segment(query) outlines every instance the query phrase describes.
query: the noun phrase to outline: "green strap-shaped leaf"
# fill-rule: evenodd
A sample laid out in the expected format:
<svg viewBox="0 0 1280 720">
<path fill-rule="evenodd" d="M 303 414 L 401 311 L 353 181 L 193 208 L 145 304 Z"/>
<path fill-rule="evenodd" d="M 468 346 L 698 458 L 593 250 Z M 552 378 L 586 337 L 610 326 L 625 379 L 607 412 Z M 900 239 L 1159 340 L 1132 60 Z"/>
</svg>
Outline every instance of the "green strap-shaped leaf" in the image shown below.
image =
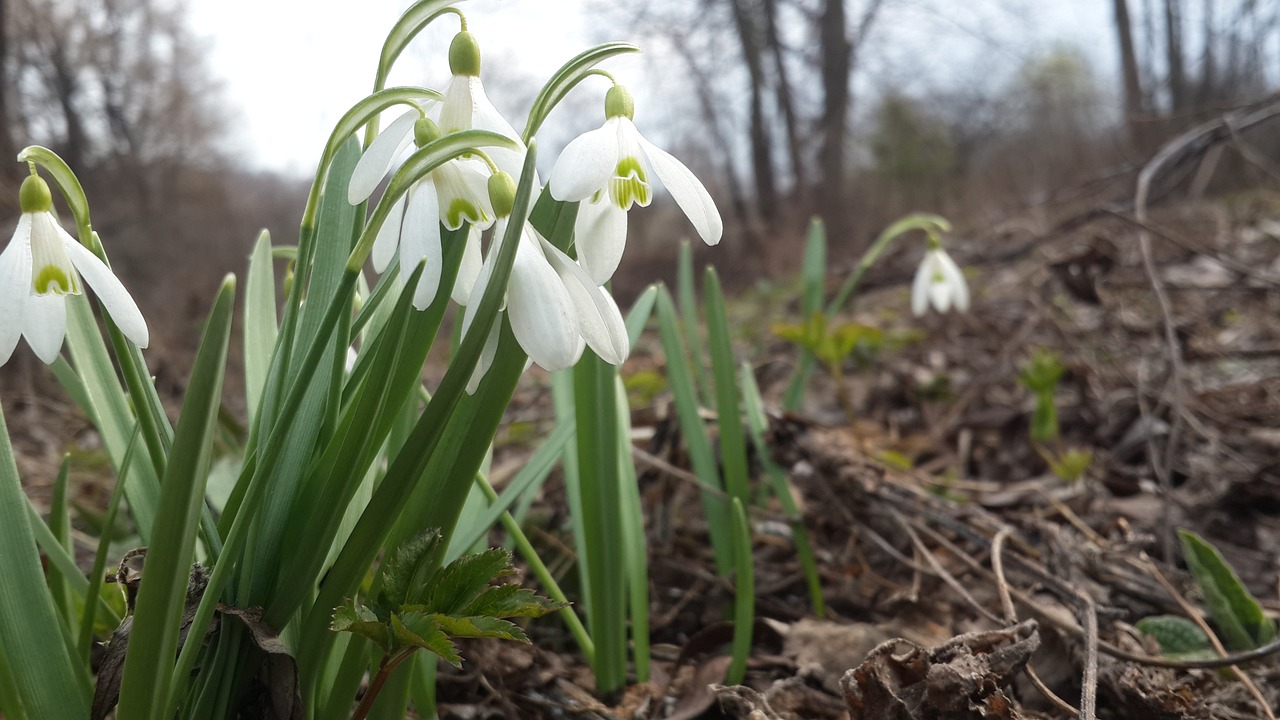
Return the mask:
<svg viewBox="0 0 1280 720">
<path fill-rule="evenodd" d="M 743 503 L 737 498 L 733 498 L 732 505 L 735 571 L 734 627 L 731 662 L 726 674 L 726 684 L 739 685 L 743 681 L 752 644 L 755 592 L 751 533 Z"/>
<path fill-rule="evenodd" d="M 743 504 L 750 504 L 746 443 L 743 430 L 738 393 L 738 383 L 723 292 L 714 268 L 707 267 L 704 284 L 709 348 L 711 356 L 719 431 L 720 449 L 725 486 L 731 497 L 741 500 Z"/>
<path fill-rule="evenodd" d="M 806 240 L 801 277 L 801 314 L 806 320 L 821 312 L 825 293 L 826 267 L 827 252 L 825 226 L 820 218 L 814 217 L 811 221 Z M 810 350 L 802 349 L 799 353 L 796 370 L 784 394 L 783 405 L 788 411 L 797 412 L 803 404 L 808 385 L 816 364 L 816 358 Z"/>
<path fill-rule="evenodd" d="M 158 504 L 158 519 L 144 568 L 123 675 L 118 717 L 159 720 L 165 716 L 179 631 L 212 452 L 213 438 L 216 430 L 233 313 L 235 279 L 229 276 L 222 284 L 209 317 L 189 381 Z"/>
<path fill-rule="evenodd" d="M 674 398 L 678 419 L 689 453 L 692 466 L 701 483 L 709 489 L 702 493 L 702 501 L 707 520 L 718 573 L 727 576 L 733 567 L 730 520 L 728 504 L 720 493 L 724 489 L 715 455 L 701 416 L 697 393 L 682 341 L 674 303 L 666 288 L 660 288 L 657 303 L 660 334 L 666 359 L 667 372 Z"/>
<path fill-rule="evenodd" d="M 67 346 L 86 397 L 91 404 L 85 411 L 95 422 L 113 466 L 119 475 L 137 421 L 130 407 L 129 399 L 123 391 L 102 339 L 88 300 L 82 295 L 68 298 L 67 317 L 68 321 Z M 152 463 L 136 462 L 135 474 L 126 491 L 130 511 L 143 543 L 149 543 L 157 511 L 159 492 L 159 480 Z"/>
<path fill-rule="evenodd" d="M 269 370 L 278 332 L 276 310 L 275 285 L 269 232 L 264 229 L 260 234 L 250 258 L 245 291 L 244 328 L 244 364 L 246 401 L 250 426 L 256 416 Z"/>
<path fill-rule="evenodd" d="M 28 513 L 28 501 L 23 492 L 3 414 L 0 410 L 0 549 L 0 577 L 5 578 L 0 584 L 0 645 L 8 662 L 4 680 L 11 680 L 11 692 L 27 715 L 33 718 L 81 718 L 89 716 L 89 696 L 78 680 L 75 664 L 60 631 L 53 598 L 45 581 Z"/>
<path fill-rule="evenodd" d="M 1260 605 L 1244 586 L 1237 575 L 1215 548 L 1198 535 L 1188 530 L 1178 530 L 1183 552 L 1189 567 L 1203 595 L 1211 617 L 1225 645 L 1233 651 L 1251 650 L 1271 642 L 1275 637 L 1275 626 L 1273 621 L 1266 617 Z"/>
<path fill-rule="evenodd" d="M 822 587 L 812 549 L 799 507 L 791 493 L 786 474 L 773 460 L 771 450 L 767 442 L 768 420 L 761 395 L 750 363 L 744 360 L 741 367 L 743 403 L 752 444 L 761 460 L 775 494 L 792 523 L 796 552 L 805 576 L 811 599 L 811 605 L 816 616 L 821 617 L 825 615 L 825 604 L 822 594 Z"/>
</svg>

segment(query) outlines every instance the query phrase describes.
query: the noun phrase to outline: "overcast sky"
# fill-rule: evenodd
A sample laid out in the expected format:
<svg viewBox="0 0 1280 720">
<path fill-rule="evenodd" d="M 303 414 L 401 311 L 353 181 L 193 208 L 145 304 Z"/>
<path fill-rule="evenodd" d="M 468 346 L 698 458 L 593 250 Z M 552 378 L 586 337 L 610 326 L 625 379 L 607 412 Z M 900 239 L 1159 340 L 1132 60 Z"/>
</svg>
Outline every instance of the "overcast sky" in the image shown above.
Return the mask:
<svg viewBox="0 0 1280 720">
<path fill-rule="evenodd" d="M 232 126 L 232 146 L 252 166 L 309 175 L 334 124 L 349 107 L 371 90 L 377 59 L 386 34 L 409 3 L 402 0 L 195 0 L 189 4 L 193 28 L 210 43 L 212 73 L 223 82 Z M 519 54 L 521 73 L 545 79 L 566 60 L 589 45 L 580 0 L 471 0 L 460 5 L 481 45 L 485 61 L 484 76 L 488 78 L 494 63 L 513 57 L 520 47 L 530 48 Z M 390 82 L 442 88 L 449 77 L 445 51 L 458 26 L 456 18 L 440 18 L 414 42 L 398 62 Z M 546 17 L 549 6 L 558 10 L 554 22 Z M 521 37 L 531 29 L 538 35 L 533 38 Z"/>
<path fill-rule="evenodd" d="M 369 91 L 383 38 L 410 0 L 190 0 L 191 25 L 210 44 L 212 73 L 224 83 L 234 151 L 253 167 L 310 175 L 324 141 L 341 114 Z M 868 76 L 908 92 L 921 92 L 941 82 L 998 83 L 1011 76 L 1022 63 L 1060 41 L 1085 50 L 1104 85 L 1114 76 L 1115 57 L 1108 2 L 1101 0 L 975 0 L 954 3 L 925 0 L 897 0 L 873 33 L 873 45 L 864 56 Z M 633 39 L 605 25 L 601 12 L 589 12 L 588 0 L 471 0 L 460 5 L 483 48 L 485 82 L 502 89 L 490 94 L 517 128 L 537 87 L 568 58 L 597 41 Z M 458 22 L 445 17 L 416 39 L 397 65 L 390 84 L 421 84 L 441 89 L 449 77 L 445 53 Z M 668 97 L 649 98 L 677 78 L 654 71 L 655 54 L 662 55 L 661 42 L 642 43 L 648 59 L 611 60 L 610 70 L 622 70 L 637 97 L 637 121 L 644 130 L 647 102 L 649 126 L 662 124 L 662 114 L 677 111 Z M 569 137 L 603 120 L 590 94 L 584 92 L 543 142 L 554 150 Z M 647 87 L 640 76 L 663 76 Z M 875 87 L 865 85 L 858 93 L 875 92 Z"/>
</svg>

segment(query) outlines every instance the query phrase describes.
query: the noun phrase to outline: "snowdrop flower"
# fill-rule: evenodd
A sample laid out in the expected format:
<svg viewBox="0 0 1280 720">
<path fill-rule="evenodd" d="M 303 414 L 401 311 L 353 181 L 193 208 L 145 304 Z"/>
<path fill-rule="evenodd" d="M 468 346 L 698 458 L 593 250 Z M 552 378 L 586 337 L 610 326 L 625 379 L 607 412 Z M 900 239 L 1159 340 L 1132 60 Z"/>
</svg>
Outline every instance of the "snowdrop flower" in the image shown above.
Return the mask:
<svg viewBox="0 0 1280 720">
<path fill-rule="evenodd" d="M 82 294 L 82 280 L 92 288 L 121 332 L 138 347 L 145 348 L 149 340 L 146 324 L 135 302 L 120 282 L 102 261 L 68 234 L 53 215 L 50 189 L 44 180 L 33 174 L 24 180 L 19 195 L 21 214 L 15 233 L 0 257 L 0 365 L 7 363 L 21 336 L 44 363 L 51 364 L 57 359 L 66 333 L 65 295 Z"/>
<path fill-rule="evenodd" d="M 375 272 L 384 273 L 398 247 L 402 269 L 412 269 L 425 257 L 426 265 L 415 289 L 413 304 L 419 310 L 425 310 L 436 295 L 440 281 L 443 256 L 440 225 L 454 232 L 466 223 L 470 225 L 462 269 L 451 293 L 456 302 L 465 303 L 479 266 L 479 232 L 493 225 L 494 217 L 487 190 L 488 166 L 478 158 L 453 159 L 429 173 L 396 202 L 375 239 L 371 257 Z M 411 142 L 420 148 L 440 136 L 435 123 L 414 108 L 396 119 L 374 140 L 358 162 L 348 188 L 348 201 L 354 205 L 367 200 L 397 158 Z"/>
<path fill-rule="evenodd" d="M 481 57 L 477 41 L 472 34 L 464 30 L 456 34 L 450 45 L 449 60 L 452 76 L 444 92 L 444 97 L 439 109 L 439 128 L 444 134 L 473 129 L 490 131 L 515 140 L 518 148 L 488 148 L 487 152 L 497 166 L 515 178 L 519 178 L 525 155 L 525 148 L 520 136 L 486 96 L 480 77 Z"/>
<path fill-rule="evenodd" d="M 515 338 L 533 362 L 550 371 L 560 370 L 576 364 L 586 346 L 607 362 L 618 366 L 625 360 L 630 350 L 625 324 L 620 311 L 610 294 L 595 282 L 580 265 L 545 239 L 525 220 L 520 236 L 504 304 Z M 467 391 L 473 392 L 492 362 L 496 349 L 499 323 L 495 323 Z M 471 296 L 478 300 L 488 285 L 493 263 L 498 254 L 496 246 L 490 251 Z M 464 335 L 470 327 L 476 308 L 476 303 L 467 307 L 463 322 Z M 510 219 L 504 217 L 495 224 L 495 238 L 503 238 Z"/>
<path fill-rule="evenodd" d="M 928 249 L 915 275 L 912 292 L 912 310 L 915 316 L 923 315 L 930 304 L 939 312 L 946 313 L 953 305 L 960 313 L 969 309 L 969 293 L 966 282 L 960 269 L 941 246 L 936 238 L 930 237 Z"/>
<path fill-rule="evenodd" d="M 607 282 L 617 268 L 625 246 L 627 222 L 625 213 L 635 204 L 648 207 L 652 199 L 651 176 L 656 175 L 708 245 L 716 245 L 722 237 L 723 223 L 715 204 L 703 185 L 685 165 L 644 138 L 633 124 L 634 105 L 630 94 L 624 86 L 615 84 L 606 95 L 606 120 L 603 126 L 580 136 L 568 144 L 553 167 L 548 186 L 553 198 L 562 201 L 582 201 L 575 226 L 576 244 L 578 259 L 598 285 Z"/>
</svg>

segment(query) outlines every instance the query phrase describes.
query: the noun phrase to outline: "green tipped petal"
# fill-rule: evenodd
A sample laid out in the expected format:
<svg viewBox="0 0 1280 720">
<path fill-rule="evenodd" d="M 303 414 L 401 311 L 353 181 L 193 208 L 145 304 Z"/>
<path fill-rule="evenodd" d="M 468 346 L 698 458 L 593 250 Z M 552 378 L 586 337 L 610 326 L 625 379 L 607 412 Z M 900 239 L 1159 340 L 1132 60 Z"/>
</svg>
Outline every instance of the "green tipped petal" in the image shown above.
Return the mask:
<svg viewBox="0 0 1280 720">
<path fill-rule="evenodd" d="M 66 272 L 64 268 L 51 264 L 35 269 L 33 280 L 33 292 L 38 295 L 54 294 L 59 296 L 71 294 L 79 294 L 79 288 L 73 275 Z"/>
<path fill-rule="evenodd" d="M 636 202 L 644 208 L 650 204 L 652 197 L 652 191 L 646 173 L 646 169 L 639 159 L 633 156 L 625 156 L 619 160 L 610 183 L 610 194 L 614 202 L 620 209 L 627 210 Z"/>
</svg>

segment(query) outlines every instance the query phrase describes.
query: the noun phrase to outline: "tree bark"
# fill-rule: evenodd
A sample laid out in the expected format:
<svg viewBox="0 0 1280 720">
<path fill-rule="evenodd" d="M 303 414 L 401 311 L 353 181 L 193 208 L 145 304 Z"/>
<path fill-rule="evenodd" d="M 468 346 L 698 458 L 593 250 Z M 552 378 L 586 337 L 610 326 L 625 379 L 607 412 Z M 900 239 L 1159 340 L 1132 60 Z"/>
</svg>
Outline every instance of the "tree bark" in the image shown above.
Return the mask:
<svg viewBox="0 0 1280 720">
<path fill-rule="evenodd" d="M 819 194 L 821 211 L 827 223 L 829 235 L 837 243 L 851 235 L 852 219 L 849 204 L 846 145 L 848 120 L 851 110 L 850 79 L 856 64 L 857 50 L 865 40 L 884 0 L 870 0 L 863 12 L 851 40 L 846 29 L 847 17 L 844 0 L 825 0 L 819 19 L 819 38 L 823 92 L 823 106 L 820 128 L 822 138 L 820 168 L 822 186 Z"/>
<path fill-rule="evenodd" d="M 1169 76 L 1168 80 L 1170 96 L 1171 113 L 1176 114 L 1186 109 L 1188 97 L 1183 42 L 1181 0 L 1164 0 L 1165 40 L 1166 60 Z"/>
<path fill-rule="evenodd" d="M 850 221 L 847 210 L 846 171 L 846 134 L 850 95 L 849 80 L 852 57 L 852 46 L 846 34 L 846 14 L 843 0 L 826 0 L 820 19 L 819 38 L 823 95 L 823 104 L 820 126 L 822 140 L 820 152 L 820 200 L 822 213 L 829 228 L 830 236 L 838 243 L 849 235 Z"/>
<path fill-rule="evenodd" d="M 1115 23 L 1120 54 L 1124 93 L 1125 120 L 1129 143 L 1135 149 L 1143 149 L 1142 122 L 1144 111 L 1144 102 L 1127 0 L 1114 0 Z"/>
<path fill-rule="evenodd" d="M 761 30 L 759 26 L 760 14 L 748 5 L 748 0 L 731 0 L 730 4 L 750 82 L 750 104 L 749 133 L 756 200 L 760 216 L 767 228 L 772 229 L 777 219 L 778 201 L 777 187 L 773 164 L 771 135 L 764 116 L 764 98 L 766 81 L 763 68 Z"/>
<path fill-rule="evenodd" d="M 799 122 L 795 106 L 794 97 L 784 55 L 784 50 L 779 33 L 777 0 L 764 0 L 766 23 L 766 44 L 769 49 L 774 68 L 776 101 L 783 117 L 788 153 L 789 169 L 793 178 L 793 205 L 807 206 L 807 194 L 805 190 L 809 179 L 808 164 L 805 159 L 800 135 Z"/>
<path fill-rule="evenodd" d="M 9 71 L 11 48 L 8 29 L 8 16 L 9 4 L 8 0 L 0 0 L 0 157 L 9 158 L 16 157 L 18 150 L 10 117 L 12 99 L 16 88 Z M 24 169 L 19 163 L 5 162 L 0 178 L 3 178 L 5 197 L 12 197 L 13 193 L 9 192 L 11 184 L 15 189 L 25 174 Z"/>
</svg>

